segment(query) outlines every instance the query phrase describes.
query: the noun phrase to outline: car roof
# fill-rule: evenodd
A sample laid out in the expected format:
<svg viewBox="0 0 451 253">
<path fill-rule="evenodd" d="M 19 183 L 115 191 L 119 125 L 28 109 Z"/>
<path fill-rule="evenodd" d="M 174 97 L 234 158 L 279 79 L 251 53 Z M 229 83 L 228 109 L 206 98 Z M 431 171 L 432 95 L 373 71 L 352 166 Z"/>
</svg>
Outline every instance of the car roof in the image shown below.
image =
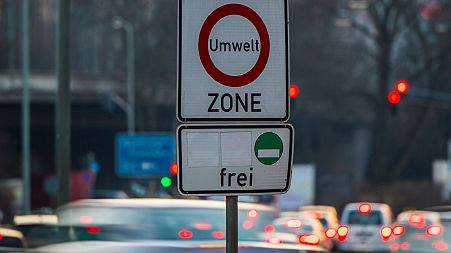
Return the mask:
<svg viewBox="0 0 451 253">
<path fill-rule="evenodd" d="M 150 208 L 200 208 L 221 209 L 225 209 L 225 201 L 204 200 L 184 199 L 174 199 L 152 198 L 148 198 L 144 199 L 87 199 L 75 201 L 68 204 L 59 208 L 58 210 L 77 207 L 88 206 L 117 207 Z M 238 202 L 238 208 L 244 210 L 251 209 L 255 209 L 261 211 L 270 211 L 272 212 L 276 210 L 272 207 L 264 205 L 251 203 L 246 203 Z"/>
<path fill-rule="evenodd" d="M 14 216 L 14 224 L 17 225 L 28 225 L 47 224 L 57 224 L 58 219 L 56 215 L 50 215 L 44 214 L 46 215 L 18 215 Z"/>
<path fill-rule="evenodd" d="M 418 210 L 408 210 L 410 211 L 405 211 L 401 213 L 398 215 L 396 220 L 399 222 L 407 222 L 412 214 L 420 214 L 424 216 L 427 219 L 433 222 L 438 222 L 440 221 L 440 217 L 439 213 L 430 211 Z"/>
<path fill-rule="evenodd" d="M 344 211 L 349 210 L 358 210 L 361 204 L 370 204 L 371 206 L 371 210 L 387 211 L 391 211 L 391 210 L 390 206 L 384 203 L 365 202 L 361 202 L 357 203 L 349 203 L 345 206 Z"/>
<path fill-rule="evenodd" d="M 336 211 L 335 207 L 331 206 L 323 205 L 305 205 L 307 206 L 302 206 L 298 209 L 301 211 L 321 211 L 332 212 L 336 213 Z"/>
</svg>

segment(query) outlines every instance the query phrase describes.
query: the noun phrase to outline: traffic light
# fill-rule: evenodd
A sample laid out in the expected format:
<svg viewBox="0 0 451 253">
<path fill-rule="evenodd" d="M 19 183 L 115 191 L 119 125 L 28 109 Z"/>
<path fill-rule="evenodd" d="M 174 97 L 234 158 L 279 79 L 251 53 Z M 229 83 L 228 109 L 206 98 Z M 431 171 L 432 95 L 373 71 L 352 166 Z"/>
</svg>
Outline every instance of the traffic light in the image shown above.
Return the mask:
<svg viewBox="0 0 451 253">
<path fill-rule="evenodd" d="M 396 83 L 395 88 L 395 90 L 400 94 L 406 94 L 409 88 L 408 83 L 404 80 L 400 80 Z"/>
<path fill-rule="evenodd" d="M 291 99 L 292 99 L 296 98 L 299 94 L 299 87 L 297 85 L 291 84 L 290 83 L 289 94 Z"/>
<path fill-rule="evenodd" d="M 392 114 L 396 114 L 397 111 L 395 105 L 399 104 L 401 99 L 401 95 L 407 94 L 407 93 L 409 89 L 409 85 L 407 81 L 403 80 L 398 80 L 395 84 L 395 88 L 394 90 L 389 92 L 387 97 L 388 101 L 391 105 L 394 105 L 391 108 Z"/>
<path fill-rule="evenodd" d="M 171 164 L 169 168 L 170 173 L 175 176 L 177 175 L 178 171 L 178 167 L 177 162 L 175 162 Z"/>
<path fill-rule="evenodd" d="M 401 98 L 400 94 L 396 91 L 391 91 L 388 95 L 388 99 L 389 103 L 395 105 L 399 103 Z"/>
<path fill-rule="evenodd" d="M 160 181 L 161 186 L 165 188 L 167 188 L 171 186 L 172 184 L 172 179 L 169 177 L 162 177 Z"/>
</svg>

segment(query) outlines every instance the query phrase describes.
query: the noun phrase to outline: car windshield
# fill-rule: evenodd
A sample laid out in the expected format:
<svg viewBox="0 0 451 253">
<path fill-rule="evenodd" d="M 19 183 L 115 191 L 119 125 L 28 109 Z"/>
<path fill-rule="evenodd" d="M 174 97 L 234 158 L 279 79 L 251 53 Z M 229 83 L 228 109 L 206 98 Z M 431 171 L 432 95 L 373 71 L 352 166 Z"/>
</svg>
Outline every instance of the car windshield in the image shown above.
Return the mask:
<svg viewBox="0 0 451 253">
<path fill-rule="evenodd" d="M 125 237 L 129 239 L 150 239 L 173 240 L 187 239 L 196 240 L 223 240 L 225 237 L 225 213 L 223 209 L 193 208 L 147 208 L 93 207 L 78 207 L 61 210 L 58 214 L 59 225 L 69 227 L 73 226 L 78 227 L 97 227 L 106 229 L 112 234 L 113 230 L 116 234 L 122 230 L 128 232 L 121 238 L 116 236 L 114 237 L 123 240 Z M 272 212 L 264 211 L 260 212 L 253 210 L 258 213 L 255 218 L 248 218 L 248 210 L 240 210 L 239 215 L 239 239 L 246 241 L 261 241 L 259 234 L 263 233 L 265 226 L 271 224 L 273 217 Z M 100 238 L 104 239 L 113 239 L 106 233 Z"/>
<path fill-rule="evenodd" d="M 382 223 L 382 213 L 379 211 L 373 211 L 369 214 L 363 215 L 356 210 L 354 212 L 354 210 L 349 212 L 348 223 L 350 225 L 381 225 Z"/>
</svg>

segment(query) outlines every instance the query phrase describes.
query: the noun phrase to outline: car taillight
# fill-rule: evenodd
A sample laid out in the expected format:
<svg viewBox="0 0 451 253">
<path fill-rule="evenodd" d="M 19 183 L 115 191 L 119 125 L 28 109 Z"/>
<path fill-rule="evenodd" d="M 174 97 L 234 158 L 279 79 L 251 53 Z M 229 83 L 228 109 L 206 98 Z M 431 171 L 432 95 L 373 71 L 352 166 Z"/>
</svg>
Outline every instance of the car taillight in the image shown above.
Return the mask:
<svg viewBox="0 0 451 253">
<path fill-rule="evenodd" d="M 253 221 L 249 220 L 247 220 L 243 222 L 242 227 L 246 230 L 250 230 L 254 225 Z"/>
<path fill-rule="evenodd" d="M 193 234 L 191 231 L 187 230 L 180 230 L 178 233 L 179 238 L 183 239 L 187 239 L 192 238 Z"/>
<path fill-rule="evenodd" d="M 367 203 L 362 203 L 361 205 L 360 203 L 359 209 L 360 210 L 358 210 L 360 214 L 365 215 L 369 214 L 371 211 L 371 205 Z"/>
<path fill-rule="evenodd" d="M 254 209 L 250 209 L 249 211 L 248 209 L 248 218 L 251 219 L 256 219 L 258 216 L 258 211 Z"/>
<path fill-rule="evenodd" d="M 439 251 L 445 251 L 449 249 L 449 245 L 445 242 L 441 240 L 437 241 L 435 241 L 432 243 L 433 247 Z"/>
<path fill-rule="evenodd" d="M 398 225 L 394 227 L 393 230 L 393 235 L 398 236 L 399 236 L 403 235 L 405 231 L 405 227 L 401 225 Z"/>
<path fill-rule="evenodd" d="M 400 248 L 403 250 L 409 250 L 410 248 L 410 243 L 406 242 L 404 242 L 400 244 Z"/>
<path fill-rule="evenodd" d="M 267 238 L 265 241 L 266 243 L 275 244 L 281 244 L 282 242 L 283 241 L 279 238 L 275 237 L 269 237 L 271 238 Z"/>
<path fill-rule="evenodd" d="M 425 225 L 425 219 L 424 215 L 420 214 L 412 214 L 409 218 L 409 222 L 412 226 L 413 225 L 418 228 L 423 228 Z"/>
<path fill-rule="evenodd" d="M 291 219 L 286 222 L 286 227 L 289 228 L 301 228 L 302 226 L 302 222 L 300 220 L 296 219 Z"/>
<path fill-rule="evenodd" d="M 224 239 L 225 237 L 225 235 L 223 231 L 214 231 L 213 233 L 212 231 L 212 236 L 216 239 Z"/>
<path fill-rule="evenodd" d="M 399 250 L 400 246 L 399 244 L 395 243 L 390 245 L 390 250 L 393 252 L 395 252 Z"/>
<path fill-rule="evenodd" d="M 81 224 L 90 224 L 94 221 L 93 220 L 92 216 L 84 215 L 82 217 L 81 215 L 79 219 Z"/>
<path fill-rule="evenodd" d="M 320 240 L 318 236 L 311 234 L 304 234 L 299 237 L 299 241 L 301 244 L 312 245 L 318 245 L 320 242 Z"/>
<path fill-rule="evenodd" d="M 427 229 L 427 234 L 430 236 L 437 236 L 441 235 L 442 231 L 442 227 L 440 226 L 429 226 Z"/>
<path fill-rule="evenodd" d="M 212 225 L 208 223 L 202 222 L 198 222 L 194 224 L 194 228 L 196 228 L 198 230 L 210 230 L 212 227 Z"/>
<path fill-rule="evenodd" d="M 388 227 L 389 226 L 384 226 L 381 230 L 381 236 L 383 240 L 384 241 L 388 241 L 390 237 L 392 234 L 392 228 Z"/>
<path fill-rule="evenodd" d="M 91 227 L 86 227 L 86 232 L 89 234 L 94 234 L 92 235 L 100 234 L 101 231 L 100 227 L 93 226 Z"/>
<path fill-rule="evenodd" d="M 341 242 L 345 241 L 347 238 L 349 232 L 349 228 L 346 226 L 340 226 L 337 230 L 338 240 Z"/>
<path fill-rule="evenodd" d="M 330 239 L 334 238 L 337 234 L 337 231 L 336 230 L 332 228 L 328 228 L 325 232 L 326 237 Z"/>
<path fill-rule="evenodd" d="M 265 225 L 264 231 L 267 233 L 271 233 L 275 231 L 275 227 L 272 225 L 267 225 L 266 227 Z"/>
</svg>

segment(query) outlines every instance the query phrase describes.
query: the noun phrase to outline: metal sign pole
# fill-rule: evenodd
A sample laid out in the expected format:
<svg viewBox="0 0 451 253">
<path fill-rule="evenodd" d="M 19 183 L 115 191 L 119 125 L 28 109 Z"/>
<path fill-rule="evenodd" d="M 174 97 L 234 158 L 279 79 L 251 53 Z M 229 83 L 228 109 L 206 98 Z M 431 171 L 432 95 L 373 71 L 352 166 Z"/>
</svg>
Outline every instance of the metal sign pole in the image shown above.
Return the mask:
<svg viewBox="0 0 451 253">
<path fill-rule="evenodd" d="M 238 253 L 238 196 L 226 196 L 226 253 Z"/>
</svg>

